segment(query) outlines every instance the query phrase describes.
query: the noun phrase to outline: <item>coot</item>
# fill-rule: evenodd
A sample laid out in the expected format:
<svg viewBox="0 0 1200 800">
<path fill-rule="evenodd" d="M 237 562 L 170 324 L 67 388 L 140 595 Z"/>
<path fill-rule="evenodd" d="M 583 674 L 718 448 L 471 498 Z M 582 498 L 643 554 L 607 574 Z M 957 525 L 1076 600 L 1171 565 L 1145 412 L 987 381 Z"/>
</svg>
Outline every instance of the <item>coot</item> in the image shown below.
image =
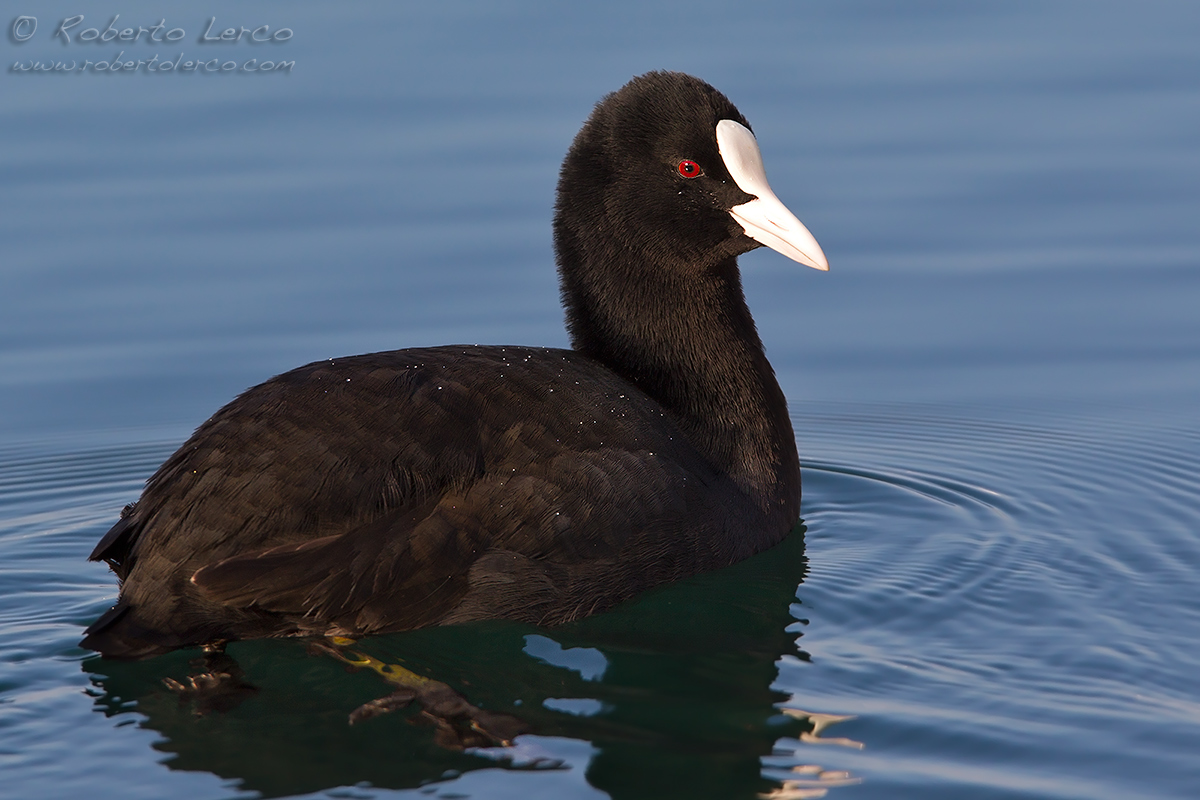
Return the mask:
<svg viewBox="0 0 1200 800">
<path fill-rule="evenodd" d="M 701 80 L 679 73 L 652 71 L 599 102 L 566 155 L 558 186 L 553 235 L 571 349 L 460 345 L 386 352 L 315 362 L 251 388 L 212 416 L 155 474 L 90 556 L 108 562 L 121 582 L 119 601 L 88 628 L 82 645 L 110 657 L 140 658 L 183 646 L 257 637 L 367 635 L 492 617 L 554 625 L 605 609 L 650 587 L 737 562 L 778 543 L 799 519 L 800 466 L 787 407 L 744 300 L 735 257 L 764 244 L 811 268 L 828 269 L 815 239 L 770 191 L 750 125 L 726 97 Z"/>
</svg>

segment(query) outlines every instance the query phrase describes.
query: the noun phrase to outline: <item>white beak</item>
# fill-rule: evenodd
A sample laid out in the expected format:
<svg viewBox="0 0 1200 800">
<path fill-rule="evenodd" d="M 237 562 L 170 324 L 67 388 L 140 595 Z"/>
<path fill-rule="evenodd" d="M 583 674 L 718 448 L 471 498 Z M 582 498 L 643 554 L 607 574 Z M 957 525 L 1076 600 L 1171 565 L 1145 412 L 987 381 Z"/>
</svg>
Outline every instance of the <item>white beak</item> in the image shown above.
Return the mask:
<svg viewBox="0 0 1200 800">
<path fill-rule="evenodd" d="M 730 174 L 739 188 L 757 199 L 731 208 L 730 212 L 751 238 L 800 263 L 825 272 L 829 269 L 828 261 L 816 240 L 807 229 L 772 192 L 766 177 L 760 150 L 752 132 L 744 126 L 727 118 L 718 122 L 716 132 L 719 151 Z"/>
</svg>

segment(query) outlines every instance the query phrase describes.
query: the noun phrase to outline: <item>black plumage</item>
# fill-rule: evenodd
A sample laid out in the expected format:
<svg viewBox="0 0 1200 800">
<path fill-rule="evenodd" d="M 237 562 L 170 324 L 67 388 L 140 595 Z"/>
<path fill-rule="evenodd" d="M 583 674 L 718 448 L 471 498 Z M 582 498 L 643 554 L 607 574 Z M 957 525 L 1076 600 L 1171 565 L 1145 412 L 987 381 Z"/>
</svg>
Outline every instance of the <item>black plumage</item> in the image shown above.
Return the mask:
<svg viewBox="0 0 1200 800">
<path fill-rule="evenodd" d="M 747 124 L 728 99 L 700 80 L 677 73 L 649 73 L 601 101 L 569 150 L 561 172 L 553 229 L 571 350 L 519 347 L 445 346 L 331 359 L 296 369 L 250 389 L 215 414 L 151 477 L 142 496 L 101 540 L 90 558 L 109 562 L 122 584 L 118 603 L 89 628 L 82 645 L 114 657 L 134 658 L 216 640 L 298 635 L 363 635 L 492 617 L 556 624 L 607 608 L 652 586 L 738 561 L 777 543 L 799 518 L 800 467 L 787 409 L 743 298 L 735 256 L 761 245 L 730 210 L 756 200 L 716 131 L 722 119 Z M 806 263 L 824 269 L 824 256 L 812 241 Z M 683 161 L 695 162 L 704 174 L 685 176 Z"/>
</svg>

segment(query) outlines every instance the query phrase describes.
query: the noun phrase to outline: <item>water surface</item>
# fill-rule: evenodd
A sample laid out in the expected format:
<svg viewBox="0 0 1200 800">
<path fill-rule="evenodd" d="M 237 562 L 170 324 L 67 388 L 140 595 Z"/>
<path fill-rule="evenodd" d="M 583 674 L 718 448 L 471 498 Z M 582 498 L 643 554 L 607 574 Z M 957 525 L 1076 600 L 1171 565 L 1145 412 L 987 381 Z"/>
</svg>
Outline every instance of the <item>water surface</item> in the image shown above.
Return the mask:
<svg viewBox="0 0 1200 800">
<path fill-rule="evenodd" d="M 265 3 L 137 2 L 84 14 L 89 25 L 158 23 L 187 29 L 178 47 L 136 42 L 128 53 L 295 60 L 291 72 L 264 74 L 22 74 L 12 63 L 115 55 L 120 46 L 55 41 L 54 26 L 81 9 L 53 1 L 11 11 L 39 18 L 35 37 L 1 41 L 0 358 L 0 768 L 15 795 L 119 797 L 572 797 L 1190 798 L 1200 784 L 1200 599 L 1193 579 L 1200 564 L 1200 227 L 1200 9 L 1173 2 L 755 4 L 484 5 Z M 81 632 L 115 597 L 114 579 L 85 556 L 154 469 L 206 416 L 247 386 L 303 362 L 350 353 L 451 342 L 564 345 L 548 226 L 558 161 L 596 98 L 654 67 L 689 70 L 723 89 L 755 125 L 775 190 L 817 234 L 834 268 L 824 276 L 763 251 L 742 258 L 747 297 L 791 407 L 804 469 L 803 522 L 782 546 L 734 568 L 660 589 L 613 612 L 555 630 L 494 623 L 371 639 L 363 651 L 449 683 L 482 707 L 520 716 L 534 728 L 510 750 L 446 751 L 413 710 L 349 727 L 348 712 L 389 690 L 382 680 L 287 642 L 247 642 L 230 647 L 258 692 L 231 712 L 197 715 L 160 683 L 189 673 L 194 652 L 114 665 L 76 648 Z M 284 44 L 200 43 L 209 17 L 219 24 L 293 29 Z"/>
</svg>

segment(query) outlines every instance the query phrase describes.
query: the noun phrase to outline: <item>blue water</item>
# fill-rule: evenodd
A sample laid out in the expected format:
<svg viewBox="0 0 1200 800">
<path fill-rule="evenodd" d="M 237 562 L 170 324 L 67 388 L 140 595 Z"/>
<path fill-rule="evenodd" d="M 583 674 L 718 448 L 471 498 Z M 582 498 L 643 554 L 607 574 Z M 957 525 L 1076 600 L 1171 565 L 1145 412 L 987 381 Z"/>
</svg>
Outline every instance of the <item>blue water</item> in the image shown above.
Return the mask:
<svg viewBox="0 0 1200 800">
<path fill-rule="evenodd" d="M 1200 790 L 1200 224 L 1200 6 L 1181 2 L 883 3 L 490 4 L 137 2 L 108 7 L 45 2 L 10 9 L 0 55 L 0 553 L 0 774 L 13 797 L 526 797 L 1191 798 Z M 340 354 L 452 342 L 564 345 L 548 226 L 559 160 L 594 101 L 635 74 L 657 67 L 692 71 L 727 93 L 756 127 L 773 187 L 821 241 L 833 269 L 822 275 L 760 250 L 741 259 L 748 299 L 790 404 L 804 468 L 803 524 L 781 547 L 732 569 L 660 589 L 613 612 L 556 630 L 492 623 L 364 641 L 363 651 L 451 684 L 478 706 L 520 716 L 534 729 L 512 748 L 452 753 L 411 710 L 349 727 L 347 713 L 389 690 L 378 675 L 311 654 L 298 642 L 246 642 L 229 648 L 259 691 L 235 710 L 198 716 L 160 683 L 189 674 L 191 653 L 113 665 L 75 647 L 82 629 L 113 601 L 115 580 L 85 556 L 154 469 L 209 414 L 244 388 L 292 366 Z M 289 72 L 27 72 L 12 65 L 108 59 L 294 60 Z M 156 25 L 185 29 L 180 42 L 90 43 L 53 37 L 59 22 L 83 12 L 75 31 Z M 289 41 L 200 43 L 211 17 L 215 27 L 291 29 Z M 39 19 L 28 42 L 12 21 L 22 13 Z"/>
</svg>

